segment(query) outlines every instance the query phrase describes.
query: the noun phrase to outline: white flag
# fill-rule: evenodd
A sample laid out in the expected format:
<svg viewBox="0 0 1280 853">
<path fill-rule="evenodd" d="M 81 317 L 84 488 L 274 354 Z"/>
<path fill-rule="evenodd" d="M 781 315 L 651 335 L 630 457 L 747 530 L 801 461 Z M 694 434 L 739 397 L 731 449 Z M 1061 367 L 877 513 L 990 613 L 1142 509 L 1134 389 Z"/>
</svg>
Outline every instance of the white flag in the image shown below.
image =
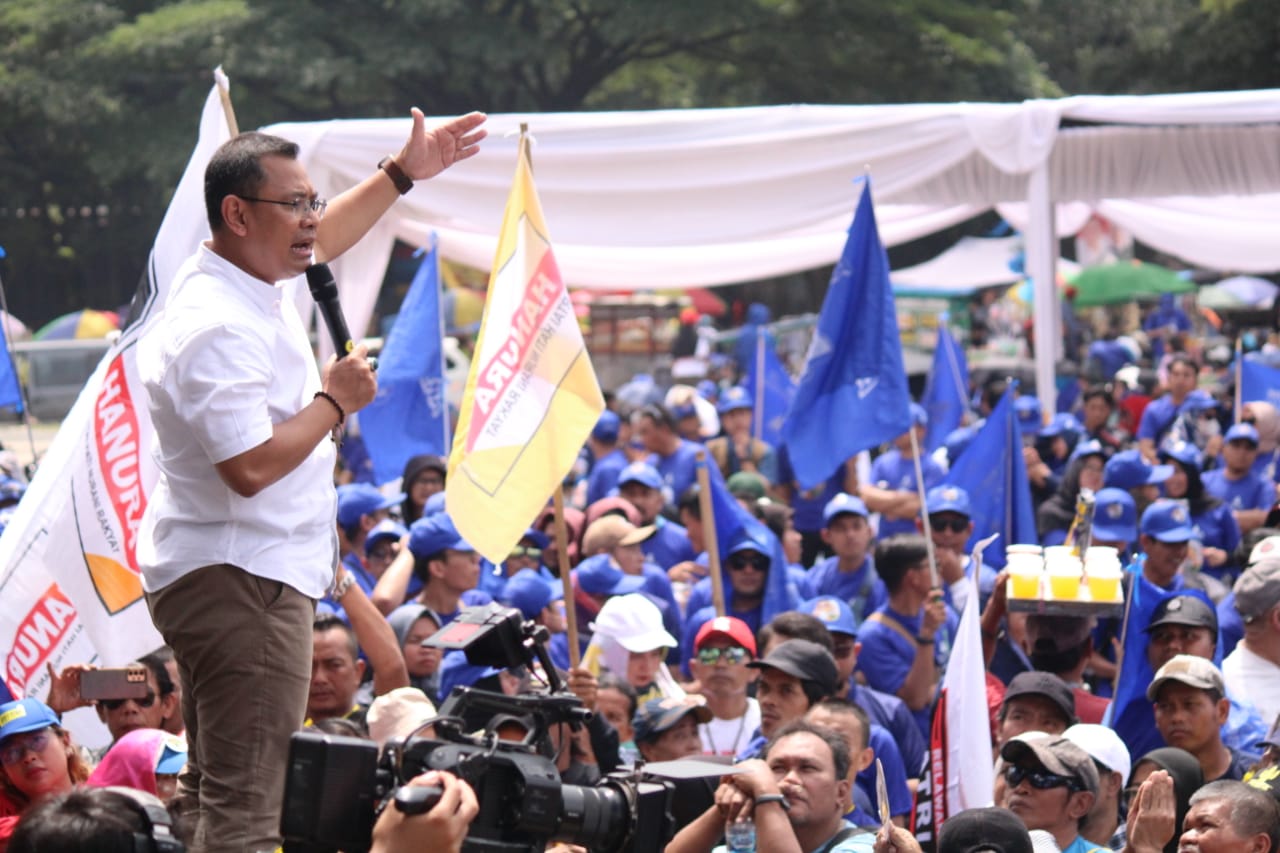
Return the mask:
<svg viewBox="0 0 1280 853">
<path fill-rule="evenodd" d="M 203 198 L 203 172 L 214 150 L 231 136 L 216 83 L 204 105 L 197 144 L 155 238 L 145 281 L 136 295 L 129 324 L 89 379 L 40 464 L 37 474 L 0 539 L 0 653 L 6 654 L 2 679 L 13 696 L 45 696 L 48 689 L 46 663 L 57 669 L 71 663 L 92 662 L 108 666 L 123 664 L 162 645 L 145 604 L 136 557 L 136 533 L 158 473 L 151 456 L 154 434 L 135 362 L 136 344 L 143 332 L 158 320 L 176 270 L 209 234 Z M 225 86 L 226 78 L 218 68 L 214 77 Z"/>
</svg>

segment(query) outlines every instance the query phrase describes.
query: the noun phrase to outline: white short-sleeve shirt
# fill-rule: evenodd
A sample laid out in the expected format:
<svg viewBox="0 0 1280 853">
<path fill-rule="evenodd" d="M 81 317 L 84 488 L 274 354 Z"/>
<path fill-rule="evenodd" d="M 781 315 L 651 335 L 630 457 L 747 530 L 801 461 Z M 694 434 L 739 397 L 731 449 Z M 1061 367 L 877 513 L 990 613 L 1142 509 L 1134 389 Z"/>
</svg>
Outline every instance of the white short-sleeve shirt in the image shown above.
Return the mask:
<svg viewBox="0 0 1280 853">
<path fill-rule="evenodd" d="M 324 439 L 296 469 L 249 499 L 236 494 L 219 476 L 214 465 L 257 447 L 272 437 L 274 426 L 296 415 L 321 387 L 314 355 L 292 300 L 282 288 L 258 280 L 204 246 L 184 264 L 175 278 L 163 316 L 140 340 L 137 361 L 157 439 L 153 453 L 160 473 L 140 526 L 138 552 L 144 588 L 153 592 L 204 566 L 226 562 L 262 578 L 280 581 L 311 597 L 321 598 L 332 580 L 337 559 L 334 444 Z"/>
</svg>

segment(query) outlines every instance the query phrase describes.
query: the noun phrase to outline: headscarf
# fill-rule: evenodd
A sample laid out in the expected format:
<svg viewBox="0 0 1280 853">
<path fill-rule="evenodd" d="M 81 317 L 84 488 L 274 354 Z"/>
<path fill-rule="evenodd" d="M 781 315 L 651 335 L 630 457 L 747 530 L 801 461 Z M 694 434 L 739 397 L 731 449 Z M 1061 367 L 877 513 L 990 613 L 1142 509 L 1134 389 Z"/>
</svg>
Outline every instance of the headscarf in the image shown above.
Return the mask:
<svg viewBox="0 0 1280 853">
<path fill-rule="evenodd" d="M 1043 539 L 1047 533 L 1057 530 L 1068 530 L 1075 517 L 1077 500 L 1080 490 L 1080 476 L 1086 461 L 1092 456 L 1101 456 L 1100 452 L 1078 456 L 1069 462 L 1057 492 L 1043 503 L 1038 509 L 1036 519 L 1037 534 Z"/>
<path fill-rule="evenodd" d="M 440 621 L 430 609 L 424 605 L 416 603 L 410 603 L 401 606 L 388 615 L 387 620 L 396 637 L 398 649 L 402 650 L 408 635 L 417 621 L 425 616 L 439 626 Z M 425 677 L 415 677 L 410 674 L 410 686 L 417 688 L 430 697 L 434 697 L 438 688 L 439 670 L 437 672 Z"/>
<path fill-rule="evenodd" d="M 442 457 L 430 454 L 420 454 L 409 458 L 404 467 L 401 480 L 401 491 L 405 492 L 405 497 L 401 504 L 401 512 L 403 523 L 407 526 L 424 515 L 423 508 L 415 506 L 410 495 L 413 481 L 421 472 L 429 468 L 439 470 L 443 473 L 447 470 L 447 466 Z"/>
<path fill-rule="evenodd" d="M 639 511 L 632 503 L 621 497 L 608 497 L 597 501 L 588 506 L 586 510 L 584 530 L 601 517 L 611 512 L 621 511 L 634 526 L 641 526 L 641 521 Z"/>
<path fill-rule="evenodd" d="M 187 752 L 186 743 L 180 738 L 160 729 L 142 728 L 127 733 L 114 744 L 89 776 L 85 784 L 90 787 L 103 787 L 122 786 L 157 795 L 156 768 L 167 747 L 174 752 Z"/>
<path fill-rule="evenodd" d="M 1164 853 L 1176 853 L 1185 817 L 1190 807 L 1190 797 L 1204 784 L 1203 772 L 1198 760 L 1190 753 L 1178 747 L 1165 747 L 1146 753 L 1134 766 L 1135 771 L 1143 762 L 1151 762 L 1159 768 L 1167 771 L 1173 780 L 1175 799 L 1175 831 L 1173 837 L 1164 847 Z"/>
<path fill-rule="evenodd" d="M 1261 401 L 1250 401 L 1245 404 L 1249 409 L 1254 419 L 1254 424 L 1259 436 L 1259 454 L 1271 453 L 1280 442 L 1280 413 L 1272 403 Z"/>
</svg>

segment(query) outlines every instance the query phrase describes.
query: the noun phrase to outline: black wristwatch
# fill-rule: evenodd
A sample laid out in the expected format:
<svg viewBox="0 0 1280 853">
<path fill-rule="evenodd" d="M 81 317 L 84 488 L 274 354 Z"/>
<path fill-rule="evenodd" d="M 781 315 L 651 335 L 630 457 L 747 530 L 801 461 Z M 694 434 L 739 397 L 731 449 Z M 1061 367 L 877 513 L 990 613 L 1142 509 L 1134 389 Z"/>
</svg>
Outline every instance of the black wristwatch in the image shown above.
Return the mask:
<svg viewBox="0 0 1280 853">
<path fill-rule="evenodd" d="M 922 646 L 932 645 L 936 642 L 934 637 L 926 637 L 922 635 L 917 635 L 915 639 L 918 645 L 924 645 Z"/>
<path fill-rule="evenodd" d="M 378 162 L 377 168 L 385 172 L 392 181 L 399 193 L 403 196 L 413 188 L 414 182 L 401 168 L 392 155 L 387 155 Z"/>
</svg>

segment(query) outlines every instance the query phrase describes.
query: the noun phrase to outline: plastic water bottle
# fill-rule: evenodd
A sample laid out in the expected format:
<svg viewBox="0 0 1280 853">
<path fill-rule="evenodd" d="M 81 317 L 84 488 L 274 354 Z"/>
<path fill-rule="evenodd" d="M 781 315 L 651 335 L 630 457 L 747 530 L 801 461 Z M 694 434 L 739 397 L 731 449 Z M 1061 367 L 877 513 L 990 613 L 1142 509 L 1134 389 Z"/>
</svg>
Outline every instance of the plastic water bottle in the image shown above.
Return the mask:
<svg viewBox="0 0 1280 853">
<path fill-rule="evenodd" d="M 756 831 L 754 822 L 749 816 L 727 823 L 725 834 L 726 847 L 729 853 L 756 853 Z"/>
</svg>

